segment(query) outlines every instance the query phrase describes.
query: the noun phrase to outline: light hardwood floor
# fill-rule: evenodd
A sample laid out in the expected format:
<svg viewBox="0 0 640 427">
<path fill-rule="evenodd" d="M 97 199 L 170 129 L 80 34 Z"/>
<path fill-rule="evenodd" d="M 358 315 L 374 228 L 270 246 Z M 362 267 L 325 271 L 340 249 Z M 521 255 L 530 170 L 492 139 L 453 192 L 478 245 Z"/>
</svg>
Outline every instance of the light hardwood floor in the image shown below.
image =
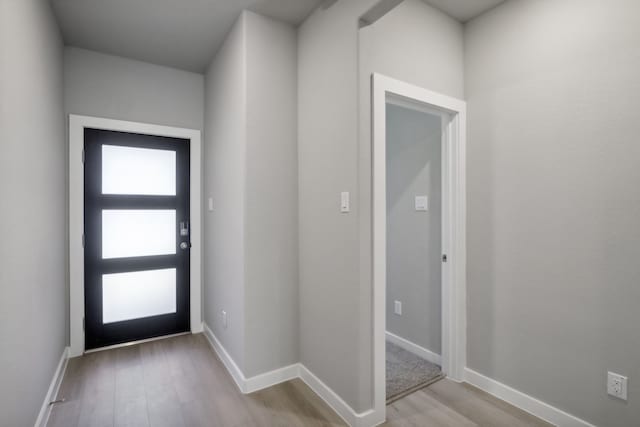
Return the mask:
<svg viewBox="0 0 640 427">
<path fill-rule="evenodd" d="M 211 349 L 203 334 L 181 336 L 117 349 L 94 353 L 70 360 L 58 397 L 66 402 L 54 405 L 49 421 L 48 427 L 147 427 L 161 427 L 322 426 L 344 426 L 340 418 L 300 380 L 294 380 L 248 395 L 241 394 L 224 366 Z M 431 427 L 484 426 L 489 427 L 550 426 L 545 423 L 473 387 L 443 380 L 427 388 L 412 394 L 388 406 L 386 426 L 427 426 Z"/>
</svg>

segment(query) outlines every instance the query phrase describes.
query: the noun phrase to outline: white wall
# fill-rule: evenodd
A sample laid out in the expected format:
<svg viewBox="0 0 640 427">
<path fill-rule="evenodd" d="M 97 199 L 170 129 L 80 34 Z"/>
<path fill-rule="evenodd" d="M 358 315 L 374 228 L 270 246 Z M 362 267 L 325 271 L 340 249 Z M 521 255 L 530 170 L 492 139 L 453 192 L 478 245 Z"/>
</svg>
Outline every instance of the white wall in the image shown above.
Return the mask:
<svg viewBox="0 0 640 427">
<path fill-rule="evenodd" d="M 301 362 L 337 393 L 357 412 L 372 408 L 371 218 L 370 97 L 370 74 L 375 70 L 452 96 L 463 96 L 463 38 L 462 25 L 418 0 L 405 1 L 373 25 L 358 31 L 358 18 L 377 2 L 373 0 L 341 0 L 326 10 L 318 9 L 300 26 L 298 34 L 298 87 L 299 115 L 298 119 L 300 283 L 300 356 Z M 352 211 L 348 214 L 339 213 L 339 196 L 341 191 L 351 191 Z"/>
<path fill-rule="evenodd" d="M 372 0 L 341 0 L 326 10 L 318 9 L 298 29 L 298 134 L 299 186 L 300 358 L 302 363 L 358 412 L 372 407 L 370 325 L 366 316 L 370 298 L 361 299 L 359 261 L 358 192 L 358 18 L 376 1 Z M 341 191 L 351 191 L 352 211 L 348 214 L 341 214 L 339 208 Z"/>
<path fill-rule="evenodd" d="M 296 131 L 297 127 L 297 54 L 296 31 L 292 26 L 246 11 L 247 129 L 245 222 L 246 274 L 246 328 L 247 350 L 245 375 L 251 376 L 298 362 L 298 310 L 297 147 Z"/>
<path fill-rule="evenodd" d="M 640 2 L 633 0 L 522 0 L 509 2 L 467 25 L 466 86 L 469 106 L 468 183 L 468 364 L 473 369 L 602 427 L 637 426 L 640 419 L 640 347 L 638 336 L 640 289 L 638 285 L 640 228 L 640 167 L 639 121 L 640 101 Z M 605 389 L 607 369 L 630 377 L 628 403 L 607 396 Z"/>
<path fill-rule="evenodd" d="M 390 332 L 437 354 L 441 354 L 442 304 L 441 253 L 441 236 L 442 232 L 441 215 L 441 160 L 442 124 L 439 116 L 388 104 L 387 109 L 387 168 L 387 286 L 386 329 Z M 428 196 L 428 211 L 415 211 L 415 196 Z M 393 312 L 396 299 L 402 303 L 402 312 L 399 316 Z"/>
<path fill-rule="evenodd" d="M 204 251 L 203 318 L 240 368 L 244 370 L 245 340 L 245 258 L 245 169 L 247 121 L 246 114 L 246 44 L 245 15 L 243 14 L 234 26 L 206 72 L 204 151 L 203 162 L 205 207 L 212 197 L 214 210 L 204 212 Z M 228 314 L 228 328 L 223 327 L 221 313 L 224 309 Z"/>
<path fill-rule="evenodd" d="M 405 0 L 373 25 L 364 27 L 360 31 L 360 68 L 362 72 L 368 74 L 375 72 L 407 82 L 437 92 L 461 99 L 464 99 L 464 36 L 462 24 L 420 0 Z"/>
<path fill-rule="evenodd" d="M 77 114 L 203 130 L 204 88 L 204 79 L 203 75 L 78 48 L 65 47 L 65 110 L 67 114 Z"/>
<path fill-rule="evenodd" d="M 292 26 L 249 12 L 243 12 L 209 69 L 206 78 L 205 197 L 213 197 L 214 211 L 206 213 L 205 243 L 205 320 L 230 353 L 247 378 L 298 362 L 297 223 L 296 86 L 296 34 Z M 221 327 L 221 310 L 227 311 L 230 320 L 228 330 Z"/>
<path fill-rule="evenodd" d="M 65 315 L 67 311 L 66 249 L 66 146 L 63 115 L 63 44 L 48 2 L 36 0 L 0 0 L 0 193 L 2 197 L 0 220 L 2 235 L 0 244 L 0 427 L 33 426 L 64 349 L 66 340 Z"/>
</svg>

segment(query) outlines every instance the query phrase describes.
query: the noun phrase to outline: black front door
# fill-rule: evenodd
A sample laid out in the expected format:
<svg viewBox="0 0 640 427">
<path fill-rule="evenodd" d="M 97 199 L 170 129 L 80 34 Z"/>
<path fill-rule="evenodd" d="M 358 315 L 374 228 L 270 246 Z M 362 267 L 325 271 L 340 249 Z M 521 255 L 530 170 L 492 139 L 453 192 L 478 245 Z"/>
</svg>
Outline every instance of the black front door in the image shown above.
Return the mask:
<svg viewBox="0 0 640 427">
<path fill-rule="evenodd" d="M 189 331 L 189 193 L 189 140 L 94 129 L 85 129 L 84 138 L 85 159 L 84 176 L 85 268 L 85 348 L 90 349 L 136 340 Z"/>
</svg>

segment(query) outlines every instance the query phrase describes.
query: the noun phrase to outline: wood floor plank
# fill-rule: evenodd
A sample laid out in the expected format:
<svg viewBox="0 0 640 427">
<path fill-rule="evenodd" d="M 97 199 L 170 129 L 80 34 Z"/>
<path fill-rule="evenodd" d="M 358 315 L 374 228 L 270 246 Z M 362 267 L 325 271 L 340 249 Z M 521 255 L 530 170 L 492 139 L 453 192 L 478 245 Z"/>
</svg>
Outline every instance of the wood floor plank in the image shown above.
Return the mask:
<svg viewBox="0 0 640 427">
<path fill-rule="evenodd" d="M 149 423 L 146 397 L 143 395 L 125 399 L 117 398 L 114 414 L 114 427 L 149 427 Z"/>
<path fill-rule="evenodd" d="M 416 427 L 428 425 L 434 427 L 478 427 L 479 425 L 470 420 L 463 415 L 458 413 L 451 408 L 441 403 L 429 395 L 420 390 L 405 397 L 387 406 L 387 421 L 383 426 L 394 427 Z"/>
<path fill-rule="evenodd" d="M 217 421 L 217 415 L 210 400 L 200 399 L 192 400 L 181 405 L 181 409 L 185 423 L 189 427 L 209 427 L 214 425 L 218 425 Z"/>
<path fill-rule="evenodd" d="M 77 427 L 81 408 L 82 400 L 72 400 L 67 402 L 57 404 L 52 407 L 47 426 L 50 427 Z"/>
<path fill-rule="evenodd" d="M 471 386 L 456 383 L 445 379 L 422 391 L 435 399 L 482 426 L 489 425 L 496 427 L 551 427 L 550 425 L 530 415 Z"/>
<path fill-rule="evenodd" d="M 247 395 L 242 394 L 221 361 L 212 350 L 203 334 L 181 336 L 93 353 L 70 360 L 57 398 L 65 398 L 65 402 L 53 406 L 48 423 L 49 427 L 297 427 L 330 427 L 345 426 L 344 421 L 301 380 L 296 379 Z M 512 406 L 469 385 L 455 383 L 445 379 L 399 400 L 388 406 L 386 427 L 549 427 L 546 423 Z"/>
<path fill-rule="evenodd" d="M 502 410 L 519 418 L 528 425 L 546 427 L 554 427 L 553 425 L 542 420 L 514 406 L 467 383 L 461 384 L 468 390 L 472 392 L 476 397 L 486 401 L 490 404 L 502 409 Z"/>
<path fill-rule="evenodd" d="M 82 357 L 76 357 L 68 360 L 67 367 L 65 371 L 64 377 L 57 395 L 56 399 L 64 398 L 68 401 L 81 400 L 83 393 L 82 387 L 83 385 L 83 380 L 82 380 L 84 360 Z"/>
<path fill-rule="evenodd" d="M 114 389 L 96 391 L 92 396 L 86 395 L 83 399 L 77 426 L 79 427 L 113 427 L 114 423 L 114 414 L 115 408 L 114 393 Z"/>
</svg>

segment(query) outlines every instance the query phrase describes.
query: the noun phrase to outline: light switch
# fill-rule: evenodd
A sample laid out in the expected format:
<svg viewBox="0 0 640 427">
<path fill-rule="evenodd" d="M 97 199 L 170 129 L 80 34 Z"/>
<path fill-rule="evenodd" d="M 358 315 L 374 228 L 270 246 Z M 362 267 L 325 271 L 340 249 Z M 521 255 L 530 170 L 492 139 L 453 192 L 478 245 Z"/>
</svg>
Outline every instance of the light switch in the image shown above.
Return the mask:
<svg viewBox="0 0 640 427">
<path fill-rule="evenodd" d="M 398 315 L 402 315 L 402 302 L 397 300 L 395 301 L 394 302 L 394 314 Z"/>
<path fill-rule="evenodd" d="M 350 197 L 349 192 L 342 192 L 341 195 L 341 207 L 340 209 L 341 213 L 348 213 L 350 210 Z"/>
<path fill-rule="evenodd" d="M 209 211 L 213 211 L 213 200 L 210 196 L 208 199 L 208 209 Z"/>
<path fill-rule="evenodd" d="M 415 210 L 418 211 L 428 211 L 428 196 L 415 196 Z"/>
</svg>

